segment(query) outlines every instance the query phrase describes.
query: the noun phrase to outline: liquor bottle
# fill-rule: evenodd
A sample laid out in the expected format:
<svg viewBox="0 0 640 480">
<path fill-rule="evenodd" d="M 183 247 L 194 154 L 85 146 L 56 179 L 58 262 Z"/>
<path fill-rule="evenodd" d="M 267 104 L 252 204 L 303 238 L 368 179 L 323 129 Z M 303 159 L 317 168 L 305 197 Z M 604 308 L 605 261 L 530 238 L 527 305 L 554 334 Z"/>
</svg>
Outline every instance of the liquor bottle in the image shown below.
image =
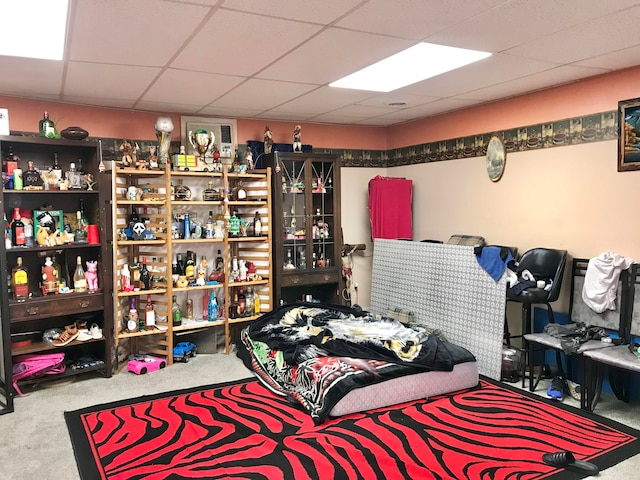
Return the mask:
<svg viewBox="0 0 640 480">
<path fill-rule="evenodd" d="M 147 296 L 147 302 L 145 308 L 144 318 L 146 327 L 155 326 L 155 312 L 150 293 Z"/>
<path fill-rule="evenodd" d="M 235 194 L 234 196 L 235 200 L 242 201 L 247 199 L 247 193 L 243 186 L 241 182 L 239 180 L 238 184 L 235 189 Z"/>
<path fill-rule="evenodd" d="M 79 189 L 86 190 L 87 190 L 88 186 L 87 180 L 85 174 L 86 172 L 84 171 L 81 158 L 80 157 L 77 161 L 77 170 L 80 187 Z"/>
<path fill-rule="evenodd" d="M 81 256 L 77 256 L 76 267 L 73 278 L 74 286 L 74 291 L 78 293 L 85 292 L 87 288 L 86 282 L 85 273 L 82 267 L 82 263 Z"/>
<path fill-rule="evenodd" d="M 258 237 L 262 236 L 262 224 L 259 213 L 260 212 L 256 211 L 254 219 L 254 235 Z"/>
<path fill-rule="evenodd" d="M 134 230 L 134 226 L 137 224 L 142 223 L 138 214 L 137 210 L 134 208 L 131 213 L 128 220 L 128 226 L 130 233 L 131 236 L 133 236 Z M 130 239 L 133 237 L 129 237 Z"/>
<path fill-rule="evenodd" d="M 187 212 L 184 215 L 184 228 L 183 237 L 181 238 L 188 239 L 191 237 L 191 227 L 190 216 Z"/>
<path fill-rule="evenodd" d="M 237 312 L 239 317 L 241 317 L 245 315 L 246 303 L 246 298 L 242 287 L 240 290 L 238 294 L 237 295 L 237 306 L 238 304 Z"/>
<path fill-rule="evenodd" d="M 42 284 L 41 282 L 42 293 L 45 295 L 58 292 L 58 280 L 56 276 L 56 272 L 51 257 L 46 257 L 44 265 L 41 268 L 41 274 Z"/>
<path fill-rule="evenodd" d="M 185 275 L 185 266 L 186 266 L 184 258 L 182 253 L 178 253 L 176 258 L 178 270 L 178 274 L 181 275 Z"/>
<path fill-rule="evenodd" d="M 140 289 L 141 285 L 140 278 L 140 265 L 137 257 L 133 257 L 133 259 L 129 266 L 130 275 L 130 279 L 131 285 L 133 289 Z"/>
<path fill-rule="evenodd" d="M 197 269 L 196 278 L 196 283 L 199 285 L 205 285 L 208 275 L 208 263 L 205 255 L 201 256 L 201 261 Z"/>
<path fill-rule="evenodd" d="M 232 258 L 232 263 L 230 275 L 229 282 L 234 282 L 238 279 L 239 275 L 239 268 L 237 256 Z"/>
<path fill-rule="evenodd" d="M 74 243 L 81 243 L 83 244 L 88 242 L 87 237 L 87 230 L 83 229 L 81 213 L 82 212 L 78 211 L 76 213 L 77 224 L 76 222 L 76 228 L 74 231 Z"/>
<path fill-rule="evenodd" d="M 13 244 L 12 239 L 12 231 L 11 224 L 9 223 L 7 219 L 6 212 L 4 212 L 4 222 L 5 244 L 5 249 L 8 249 L 12 248 Z"/>
<path fill-rule="evenodd" d="M 203 201 L 216 201 L 220 200 L 220 195 L 218 191 L 213 187 L 213 181 L 209 180 L 207 186 L 202 193 Z"/>
<path fill-rule="evenodd" d="M 146 261 L 146 257 L 142 257 L 142 264 L 140 270 L 140 288 L 146 290 L 150 289 L 151 279 L 151 275 L 147 267 Z"/>
<path fill-rule="evenodd" d="M 312 268 L 316 268 L 317 266 L 317 256 L 316 252 L 313 252 L 312 257 Z"/>
<path fill-rule="evenodd" d="M 188 252 L 188 254 L 185 266 L 185 275 L 190 283 L 194 282 L 196 273 L 196 270 L 195 261 L 192 255 Z"/>
<path fill-rule="evenodd" d="M 55 126 L 53 121 L 49 119 L 48 111 L 45 111 L 43 117 L 39 122 L 39 136 L 49 138 L 55 138 L 56 134 Z"/>
<path fill-rule="evenodd" d="M 187 299 L 186 304 L 185 315 L 185 319 L 188 321 L 193 321 L 194 318 L 193 301 L 192 299 Z"/>
<path fill-rule="evenodd" d="M 207 311 L 207 317 L 208 321 L 212 322 L 218 320 L 218 306 L 217 299 L 215 293 L 211 293 L 209 296 L 209 299 Z"/>
<path fill-rule="evenodd" d="M 34 235 L 33 220 L 30 218 L 28 218 L 23 221 L 24 225 L 25 239 L 25 247 L 34 247 Z"/>
<path fill-rule="evenodd" d="M 220 248 L 217 253 L 216 261 L 215 270 L 219 272 L 224 272 L 224 259 L 222 256 Z"/>
<path fill-rule="evenodd" d="M 22 261 L 22 257 L 17 257 L 16 265 L 12 269 L 12 273 L 11 277 L 12 279 L 13 295 L 16 300 L 26 300 L 29 296 L 29 285 L 28 272 Z"/>
<path fill-rule="evenodd" d="M 26 190 L 43 190 L 43 180 L 38 170 L 35 169 L 33 161 L 28 161 L 27 163 L 28 167 L 27 171 L 23 173 L 23 188 Z"/>
<path fill-rule="evenodd" d="M 180 275 L 179 269 L 177 263 L 173 263 L 172 266 L 172 282 L 174 286 Z"/>
<path fill-rule="evenodd" d="M 254 315 L 256 315 L 261 314 L 261 302 L 259 294 L 256 292 L 254 292 L 254 307 L 253 311 Z"/>
<path fill-rule="evenodd" d="M 72 190 L 79 190 L 83 189 L 83 177 L 76 169 L 76 164 L 72 162 L 69 169 L 66 173 L 66 179 L 68 183 L 68 188 Z"/>
<path fill-rule="evenodd" d="M 50 170 L 55 175 L 57 179 L 57 183 L 63 179 L 63 171 L 59 164 L 58 159 L 58 154 L 54 152 L 53 165 Z"/>
<path fill-rule="evenodd" d="M 241 222 L 239 218 L 237 216 L 237 210 L 234 210 L 232 215 L 229 220 L 229 237 L 234 237 L 232 238 L 239 237 L 240 235 L 240 226 Z"/>
<path fill-rule="evenodd" d="M 81 221 L 82 229 L 87 232 L 88 232 L 88 228 L 89 222 L 85 209 L 84 199 L 80 198 L 82 199 L 79 199 L 79 206 L 78 210 L 80 211 L 81 217 Z"/>
<path fill-rule="evenodd" d="M 24 223 L 22 222 L 20 212 L 20 208 L 16 207 L 14 210 L 13 221 L 11 225 L 12 235 L 12 242 L 14 247 L 25 246 L 26 242 L 24 227 Z"/>
<path fill-rule="evenodd" d="M 129 266 L 126 262 L 120 270 L 120 283 L 122 292 L 126 292 L 131 291 L 131 278 Z"/>
<path fill-rule="evenodd" d="M 284 269 L 295 269 L 295 265 L 293 263 L 292 258 L 292 254 L 291 249 L 288 249 L 287 254 L 287 260 L 284 266 Z"/>
<path fill-rule="evenodd" d="M 136 307 L 136 303 L 135 296 L 131 298 L 129 313 L 127 323 L 127 330 L 131 333 L 137 332 L 139 329 L 139 317 L 138 312 Z"/>
<path fill-rule="evenodd" d="M 191 189 L 187 186 L 183 184 L 183 179 L 178 179 L 178 185 L 174 189 L 174 195 L 176 200 L 181 201 L 186 201 L 191 199 Z"/>
<path fill-rule="evenodd" d="M 214 219 L 212 211 L 209 211 L 209 215 L 205 226 L 205 238 L 209 239 L 214 238 Z"/>
<path fill-rule="evenodd" d="M 254 313 L 254 293 L 253 288 L 249 286 L 247 289 L 245 304 L 244 311 L 244 315 L 247 316 L 252 316 Z"/>
<path fill-rule="evenodd" d="M 177 299 L 176 295 L 173 295 L 172 300 L 172 315 L 173 327 L 176 327 L 181 326 L 182 322 L 182 312 L 178 303 L 177 304 Z"/>
<path fill-rule="evenodd" d="M 54 269 L 58 284 L 58 291 L 61 288 L 67 287 L 68 283 L 66 272 L 62 269 L 61 265 L 57 260 L 55 254 L 52 258 L 52 264 Z"/>
<path fill-rule="evenodd" d="M 201 298 L 202 318 L 204 321 L 208 320 L 208 307 L 209 295 L 208 290 L 205 290 Z"/>
<path fill-rule="evenodd" d="M 238 293 L 234 291 L 234 296 L 233 300 L 229 306 L 229 318 L 232 319 L 238 318 Z"/>
</svg>

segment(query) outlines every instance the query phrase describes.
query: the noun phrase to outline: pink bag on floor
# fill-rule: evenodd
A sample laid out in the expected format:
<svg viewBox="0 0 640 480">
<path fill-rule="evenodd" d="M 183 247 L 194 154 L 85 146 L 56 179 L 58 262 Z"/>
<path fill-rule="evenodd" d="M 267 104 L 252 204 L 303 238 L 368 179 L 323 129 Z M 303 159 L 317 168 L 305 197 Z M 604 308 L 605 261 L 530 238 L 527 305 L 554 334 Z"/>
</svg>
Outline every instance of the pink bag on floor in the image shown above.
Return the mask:
<svg viewBox="0 0 640 480">
<path fill-rule="evenodd" d="M 49 353 L 47 354 L 28 354 L 14 357 L 13 366 L 13 387 L 19 395 L 23 395 L 16 383 L 21 380 L 28 380 L 38 378 L 46 375 L 63 373 L 66 369 L 65 362 L 65 353 Z"/>
</svg>

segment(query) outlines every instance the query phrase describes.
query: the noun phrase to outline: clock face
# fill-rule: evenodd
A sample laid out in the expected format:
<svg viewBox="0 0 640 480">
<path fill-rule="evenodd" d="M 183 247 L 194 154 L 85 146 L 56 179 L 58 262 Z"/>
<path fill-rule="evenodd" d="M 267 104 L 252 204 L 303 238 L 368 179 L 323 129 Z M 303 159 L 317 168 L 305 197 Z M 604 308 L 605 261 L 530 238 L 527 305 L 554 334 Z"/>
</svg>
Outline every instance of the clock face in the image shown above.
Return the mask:
<svg viewBox="0 0 640 480">
<path fill-rule="evenodd" d="M 506 153 L 502 139 L 495 135 L 490 138 L 487 148 L 486 160 L 487 166 L 487 173 L 491 181 L 497 182 L 501 177 L 504 170 L 506 158 Z"/>
</svg>

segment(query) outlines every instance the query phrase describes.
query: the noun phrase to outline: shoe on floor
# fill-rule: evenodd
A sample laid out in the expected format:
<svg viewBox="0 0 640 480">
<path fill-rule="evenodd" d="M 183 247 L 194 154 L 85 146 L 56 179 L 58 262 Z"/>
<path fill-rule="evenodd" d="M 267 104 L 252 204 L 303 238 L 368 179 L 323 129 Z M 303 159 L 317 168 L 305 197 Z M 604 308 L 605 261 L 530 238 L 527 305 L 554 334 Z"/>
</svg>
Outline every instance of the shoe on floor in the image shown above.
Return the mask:
<svg viewBox="0 0 640 480">
<path fill-rule="evenodd" d="M 565 388 L 565 380 L 561 377 L 557 376 L 552 379 L 547 390 L 547 396 L 552 399 L 562 401 Z"/>
<path fill-rule="evenodd" d="M 595 464 L 585 461 L 575 459 L 574 455 L 568 451 L 560 451 L 562 452 L 547 453 L 543 454 L 542 459 L 544 463 L 556 467 L 563 468 L 585 474 L 589 476 L 599 474 L 599 469 Z"/>
<path fill-rule="evenodd" d="M 573 381 L 567 380 L 566 379 L 566 383 L 569 395 L 574 399 L 576 400 L 580 400 L 581 396 L 581 386 Z"/>
</svg>

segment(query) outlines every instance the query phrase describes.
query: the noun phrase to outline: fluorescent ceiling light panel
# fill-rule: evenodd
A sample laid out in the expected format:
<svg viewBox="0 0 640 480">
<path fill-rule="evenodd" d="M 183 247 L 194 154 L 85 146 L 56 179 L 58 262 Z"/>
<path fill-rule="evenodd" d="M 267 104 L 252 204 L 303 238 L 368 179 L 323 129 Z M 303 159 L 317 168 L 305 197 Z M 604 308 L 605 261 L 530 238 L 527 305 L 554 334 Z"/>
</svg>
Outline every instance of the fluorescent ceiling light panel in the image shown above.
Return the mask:
<svg viewBox="0 0 640 480">
<path fill-rule="evenodd" d="M 330 84 L 330 86 L 334 87 L 383 92 L 388 92 L 427 79 L 488 57 L 491 53 L 426 43 L 418 44 L 347 76 Z"/>
<path fill-rule="evenodd" d="M 64 51 L 67 23 L 68 0 L 0 0 L 0 16 L 2 23 L 0 30 L 0 55 L 55 60 L 62 60 Z"/>
</svg>

